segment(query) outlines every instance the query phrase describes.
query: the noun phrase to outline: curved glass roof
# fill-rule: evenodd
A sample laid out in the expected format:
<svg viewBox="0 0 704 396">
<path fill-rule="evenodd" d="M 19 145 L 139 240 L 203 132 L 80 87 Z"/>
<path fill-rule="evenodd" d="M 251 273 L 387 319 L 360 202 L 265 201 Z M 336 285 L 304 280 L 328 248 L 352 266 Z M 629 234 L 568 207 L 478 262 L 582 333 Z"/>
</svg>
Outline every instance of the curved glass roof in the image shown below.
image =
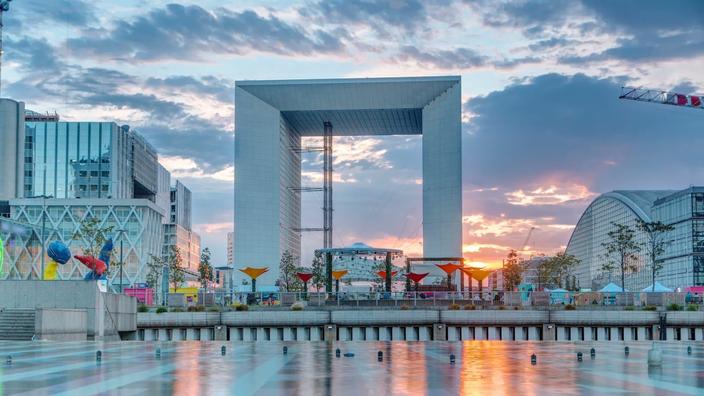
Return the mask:
<svg viewBox="0 0 704 396">
<path fill-rule="evenodd" d="M 331 253 L 334 255 L 368 255 L 392 253 L 393 254 L 403 254 L 403 251 L 398 249 L 380 248 L 372 247 L 364 243 L 360 242 L 356 242 L 349 246 L 345 247 L 332 248 L 322 249 L 318 249 L 314 252 L 319 253 Z"/>
</svg>

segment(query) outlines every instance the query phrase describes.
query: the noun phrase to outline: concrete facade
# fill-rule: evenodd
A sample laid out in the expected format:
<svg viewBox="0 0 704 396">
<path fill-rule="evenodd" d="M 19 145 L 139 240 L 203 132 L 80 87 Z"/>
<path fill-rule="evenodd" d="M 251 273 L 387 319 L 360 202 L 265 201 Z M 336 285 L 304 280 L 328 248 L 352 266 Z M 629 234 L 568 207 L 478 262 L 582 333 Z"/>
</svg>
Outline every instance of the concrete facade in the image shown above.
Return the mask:
<svg viewBox="0 0 704 396">
<path fill-rule="evenodd" d="M 5 308 L 59 309 L 84 310 L 86 317 L 86 332 L 88 339 L 103 340 L 120 340 L 120 333 L 133 333 L 137 331 L 136 299 L 130 296 L 100 292 L 96 282 L 82 281 L 20 281 L 4 280 L 0 289 L 0 307 Z M 71 325 L 66 325 L 72 332 L 76 329 Z"/>
<path fill-rule="evenodd" d="M 23 102 L 18 102 L 8 99 L 0 99 L 0 200 L 8 200 L 23 196 L 24 180 L 22 173 L 24 166 L 24 144 L 25 136 L 24 115 L 25 111 Z"/>
<path fill-rule="evenodd" d="M 323 122 L 332 122 L 333 135 L 353 136 L 422 134 L 423 138 L 423 247 L 425 256 L 457 257 L 461 255 L 462 236 L 461 229 L 461 78 L 449 77 L 261 81 L 237 81 L 235 91 L 235 228 L 234 265 L 235 269 L 278 263 L 285 250 L 300 258 L 301 200 L 296 189 L 301 187 L 301 137 L 323 135 Z M 269 271 L 258 279 L 258 285 L 274 285 L 277 271 Z M 243 275 L 236 272 L 238 285 Z"/>
</svg>

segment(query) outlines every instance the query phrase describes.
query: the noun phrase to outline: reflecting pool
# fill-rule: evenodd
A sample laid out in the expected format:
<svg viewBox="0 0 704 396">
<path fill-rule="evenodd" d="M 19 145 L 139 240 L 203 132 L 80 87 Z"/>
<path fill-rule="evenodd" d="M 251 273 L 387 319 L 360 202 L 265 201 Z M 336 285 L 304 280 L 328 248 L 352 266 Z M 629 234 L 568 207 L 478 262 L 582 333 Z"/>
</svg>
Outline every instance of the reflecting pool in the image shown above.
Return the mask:
<svg viewBox="0 0 704 396">
<path fill-rule="evenodd" d="M 178 341 L 169 342 L 0 342 L 0 395 L 31 394 L 62 395 L 114 394 L 129 395 L 155 394 L 290 395 L 367 395 L 406 394 L 410 395 L 491 394 L 539 395 L 601 394 L 644 395 L 650 394 L 687 395 L 704 395 L 704 344 L 681 342 L 657 343 L 663 354 L 663 365 L 658 368 L 648 368 L 647 354 L 651 342 L 616 343 L 518 342 L 484 341 L 450 342 L 339 342 L 331 344 L 314 342 L 250 343 Z M 592 346 L 597 351 L 593 359 L 589 354 Z M 536 365 L 531 364 L 531 354 L 536 354 Z M 577 352 L 583 352 L 583 361 L 578 361 Z M 101 351 L 101 360 L 96 359 L 96 351 Z M 450 363 L 450 355 L 455 355 L 455 364 Z M 629 354 L 625 355 L 624 346 L 629 346 Z M 382 361 L 377 358 L 379 350 L 383 355 Z"/>
</svg>

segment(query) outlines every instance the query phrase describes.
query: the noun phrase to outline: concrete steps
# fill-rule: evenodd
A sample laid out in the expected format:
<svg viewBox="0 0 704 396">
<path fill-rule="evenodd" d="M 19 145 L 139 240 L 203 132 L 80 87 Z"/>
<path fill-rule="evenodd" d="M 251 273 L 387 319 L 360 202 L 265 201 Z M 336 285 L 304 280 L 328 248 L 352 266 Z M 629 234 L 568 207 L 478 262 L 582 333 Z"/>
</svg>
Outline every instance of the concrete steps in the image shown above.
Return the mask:
<svg viewBox="0 0 704 396">
<path fill-rule="evenodd" d="M 35 313 L 34 309 L 2 309 L 0 312 L 0 340 L 31 340 L 34 334 L 35 328 Z"/>
</svg>

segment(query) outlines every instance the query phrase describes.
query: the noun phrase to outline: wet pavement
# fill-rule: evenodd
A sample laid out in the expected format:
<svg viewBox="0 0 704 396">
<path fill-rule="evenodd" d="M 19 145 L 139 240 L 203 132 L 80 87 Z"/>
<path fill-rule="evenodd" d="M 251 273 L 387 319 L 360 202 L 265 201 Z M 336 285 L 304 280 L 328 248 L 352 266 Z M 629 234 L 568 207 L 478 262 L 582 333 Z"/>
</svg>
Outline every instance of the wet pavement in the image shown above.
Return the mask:
<svg viewBox="0 0 704 396">
<path fill-rule="evenodd" d="M 246 395 L 375 395 L 398 394 L 419 395 L 482 394 L 575 395 L 579 394 L 662 395 L 704 395 L 704 342 L 673 342 L 657 343 L 663 354 L 663 365 L 657 368 L 648 367 L 646 354 L 652 342 L 603 343 L 470 341 L 464 342 L 313 342 L 249 343 L 181 341 L 173 342 L 20 342 L 0 341 L 0 395 L 32 394 L 61 395 L 118 394 L 122 395 L 161 394 L 195 395 L 199 394 Z M 577 361 L 577 352 L 583 352 L 583 361 Z M 536 354 L 536 365 L 531 364 L 531 354 Z M 589 352 L 593 346 L 596 353 L 592 360 Z M 99 349 L 102 355 L 100 362 L 95 357 Z M 450 363 L 450 354 L 455 355 L 455 364 Z M 383 352 L 383 360 L 378 360 L 378 351 Z M 624 346 L 629 346 L 630 353 L 625 355 Z M 335 356 L 339 347 L 340 357 Z"/>
</svg>

